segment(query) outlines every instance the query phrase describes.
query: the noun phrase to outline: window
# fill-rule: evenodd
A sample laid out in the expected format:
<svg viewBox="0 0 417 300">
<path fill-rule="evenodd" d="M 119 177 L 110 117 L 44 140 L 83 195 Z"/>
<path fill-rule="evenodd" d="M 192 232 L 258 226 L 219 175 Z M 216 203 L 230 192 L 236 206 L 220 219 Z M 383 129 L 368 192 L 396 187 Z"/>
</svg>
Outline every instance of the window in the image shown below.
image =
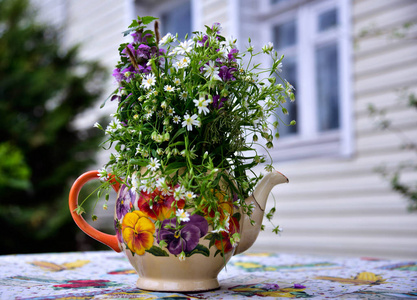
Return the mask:
<svg viewBox="0 0 417 300">
<path fill-rule="evenodd" d="M 163 36 L 169 32 L 173 34 L 178 33 L 179 38 L 183 39 L 187 33 L 190 35 L 191 31 L 191 5 L 190 1 L 186 1 L 177 5 L 176 9 L 172 10 L 168 10 L 162 13 L 161 21 L 162 29 Z"/>
<path fill-rule="evenodd" d="M 151 15 L 159 18 L 160 24 L 160 32 L 162 36 L 169 32 L 173 34 L 178 33 L 179 39 L 183 40 L 186 34 L 191 34 L 192 30 L 192 6 L 191 0 L 175 0 L 165 1 L 143 0 L 136 0 L 135 3 L 137 14 L 141 16 Z"/>
<path fill-rule="evenodd" d="M 352 150 L 351 101 L 349 83 L 349 52 L 350 46 L 348 20 L 348 8 L 351 3 L 347 0 L 306 1 L 287 1 L 267 0 L 266 4 L 267 9 L 263 11 L 265 23 L 265 32 L 270 32 L 265 37 L 265 41 L 272 41 L 279 54 L 284 54 L 282 77 L 288 80 L 295 88 L 296 101 L 284 103 L 289 115 L 284 115 L 279 111 L 279 118 L 288 123 L 294 119 L 298 122 L 296 126 L 279 126 L 280 139 L 271 153 L 279 160 L 318 156 L 341 155 L 350 155 Z"/>
</svg>

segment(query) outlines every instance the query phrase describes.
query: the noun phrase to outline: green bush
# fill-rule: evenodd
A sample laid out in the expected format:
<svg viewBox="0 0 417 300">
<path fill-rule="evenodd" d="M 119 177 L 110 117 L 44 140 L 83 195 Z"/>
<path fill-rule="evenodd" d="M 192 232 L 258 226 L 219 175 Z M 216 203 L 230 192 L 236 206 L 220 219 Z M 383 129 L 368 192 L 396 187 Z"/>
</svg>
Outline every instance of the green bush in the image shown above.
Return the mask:
<svg viewBox="0 0 417 300">
<path fill-rule="evenodd" d="M 19 253 L 76 250 L 75 236 L 77 229 L 70 216 L 67 202 L 70 183 L 90 165 L 94 162 L 94 155 L 100 140 L 99 133 L 93 128 L 86 130 L 77 129 L 73 125 L 74 118 L 97 102 L 102 93 L 107 74 L 98 63 L 81 61 L 78 57 L 78 47 L 65 49 L 60 46 L 59 31 L 55 28 L 37 22 L 27 0 L 0 0 L 0 203 L 0 225 L 2 229 L 2 239 L 0 253 Z"/>
</svg>

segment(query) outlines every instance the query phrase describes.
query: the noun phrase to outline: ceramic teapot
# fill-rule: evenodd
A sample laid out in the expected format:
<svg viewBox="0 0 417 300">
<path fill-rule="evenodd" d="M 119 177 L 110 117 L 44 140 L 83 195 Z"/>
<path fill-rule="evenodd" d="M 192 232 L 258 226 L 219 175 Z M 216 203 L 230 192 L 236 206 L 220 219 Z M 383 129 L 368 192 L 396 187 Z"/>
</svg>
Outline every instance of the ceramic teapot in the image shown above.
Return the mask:
<svg viewBox="0 0 417 300">
<path fill-rule="evenodd" d="M 71 214 L 75 222 L 87 235 L 108 246 L 116 252 L 124 252 L 130 262 L 138 274 L 137 287 L 142 289 L 156 291 L 173 291 L 190 292 L 205 291 L 219 288 L 217 276 L 221 270 L 232 256 L 243 252 L 249 248 L 255 241 L 260 231 L 267 199 L 271 190 L 275 185 L 288 182 L 288 178 L 278 172 L 268 173 L 258 184 L 252 195 L 246 199 L 246 203 L 254 205 L 254 210 L 250 218 L 245 214 L 241 214 L 237 208 L 227 202 L 223 203 L 223 211 L 228 211 L 225 230 L 216 233 L 203 215 L 188 213 L 178 209 L 177 214 L 185 214 L 177 230 L 172 229 L 179 218 L 169 218 L 173 215 L 171 202 L 175 200 L 165 196 L 163 204 L 154 203 L 150 208 L 149 199 L 152 194 L 142 192 L 138 193 L 125 185 L 121 185 L 114 180 L 112 187 L 117 192 L 117 196 L 114 220 L 116 234 L 112 235 L 101 232 L 90 225 L 79 215 L 75 212 L 78 202 L 78 196 L 81 189 L 88 181 L 99 178 L 98 171 L 90 171 L 81 175 L 74 183 L 70 191 L 69 200 L 69 206 Z M 234 238 L 234 233 L 239 233 L 240 239 Z M 252 219 L 255 223 L 251 224 Z"/>
</svg>

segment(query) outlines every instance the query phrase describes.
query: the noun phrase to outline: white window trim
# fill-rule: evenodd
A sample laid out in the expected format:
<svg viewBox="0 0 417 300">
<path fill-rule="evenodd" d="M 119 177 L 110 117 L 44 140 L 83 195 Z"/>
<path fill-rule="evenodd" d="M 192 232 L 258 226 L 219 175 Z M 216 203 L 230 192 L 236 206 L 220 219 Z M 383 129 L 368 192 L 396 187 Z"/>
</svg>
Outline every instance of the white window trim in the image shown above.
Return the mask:
<svg viewBox="0 0 417 300">
<path fill-rule="evenodd" d="M 309 112 L 312 108 L 317 109 L 317 105 L 303 105 L 303 101 L 309 101 L 309 96 L 316 93 L 315 77 L 310 75 L 315 72 L 313 63 L 305 64 L 298 59 L 297 66 L 298 85 L 296 101 L 298 102 L 298 134 L 281 138 L 274 143 L 275 147 L 269 152 L 277 161 L 322 156 L 349 157 L 353 154 L 354 146 L 353 111 L 352 104 L 353 99 L 351 68 L 352 62 L 351 58 L 352 52 L 350 11 L 351 7 L 350 0 L 319 0 L 315 1 L 301 0 L 293 0 L 272 5 L 269 0 L 263 0 L 260 7 L 261 13 L 259 19 L 264 21 L 262 25 L 263 41 L 273 41 L 272 26 L 297 18 L 297 31 L 298 37 L 296 51 L 297 58 L 303 57 L 303 61 L 314 62 L 314 50 L 316 45 L 334 41 L 336 33 L 338 38 L 339 68 L 339 102 L 339 128 L 331 131 L 320 132 L 310 124 L 318 124 L 317 111 Z M 317 24 L 310 19 L 318 13 L 333 7 L 337 7 L 339 26 L 336 32 L 330 32 L 317 39 L 315 35 L 316 29 L 310 24 Z M 305 31 L 307 27 L 310 31 Z M 299 86 L 302 81 L 302 87 Z"/>
</svg>

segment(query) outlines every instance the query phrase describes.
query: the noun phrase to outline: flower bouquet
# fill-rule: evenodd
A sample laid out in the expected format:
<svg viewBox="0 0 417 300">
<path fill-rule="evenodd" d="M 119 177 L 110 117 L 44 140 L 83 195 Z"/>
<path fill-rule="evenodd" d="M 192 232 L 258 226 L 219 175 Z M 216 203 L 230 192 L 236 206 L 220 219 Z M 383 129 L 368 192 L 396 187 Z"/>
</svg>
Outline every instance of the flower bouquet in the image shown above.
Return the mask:
<svg viewBox="0 0 417 300">
<path fill-rule="evenodd" d="M 108 126 L 94 125 L 104 131 L 107 137 L 104 146 L 112 151 L 109 160 L 99 174 L 103 182 L 101 187 L 108 200 L 108 190 L 116 184 L 121 186 L 116 204 L 115 225 L 118 241 L 134 255 L 143 255 L 147 252 L 157 256 L 173 255 L 182 260 L 197 253 L 209 256 L 211 247 L 215 249 L 214 255 L 222 256 L 232 250 L 240 240 L 239 222 L 243 216 L 251 217 L 255 203 L 245 201 L 262 177 L 251 170 L 256 166 L 264 163 L 266 171 L 273 171 L 272 160 L 267 151 L 273 147 L 274 136 L 278 138 L 279 110 L 286 113 L 283 103 L 294 100 L 293 87 L 280 77 L 283 56 L 279 56 L 270 42 L 256 53 L 250 41 L 247 49 L 243 51 L 237 50 L 236 41 L 222 37 L 220 24 L 215 23 L 204 32 L 197 32 L 181 41 L 176 35 L 168 34 L 160 39 L 156 17 L 138 17 L 124 34 L 131 35 L 133 41 L 119 45 L 120 60 L 112 73 L 119 86 L 108 99 L 118 102 L 117 111 L 112 115 L 113 119 Z M 271 58 L 271 65 L 265 69 L 253 64 L 254 56 L 267 55 Z M 155 30 L 147 29 L 147 25 L 155 20 Z M 84 211 L 80 204 L 76 210 L 79 214 Z M 267 215 L 268 219 L 272 218 L 274 207 Z M 204 238 L 206 246 L 199 241 Z M 278 226 L 272 230 L 279 232 Z"/>
</svg>

